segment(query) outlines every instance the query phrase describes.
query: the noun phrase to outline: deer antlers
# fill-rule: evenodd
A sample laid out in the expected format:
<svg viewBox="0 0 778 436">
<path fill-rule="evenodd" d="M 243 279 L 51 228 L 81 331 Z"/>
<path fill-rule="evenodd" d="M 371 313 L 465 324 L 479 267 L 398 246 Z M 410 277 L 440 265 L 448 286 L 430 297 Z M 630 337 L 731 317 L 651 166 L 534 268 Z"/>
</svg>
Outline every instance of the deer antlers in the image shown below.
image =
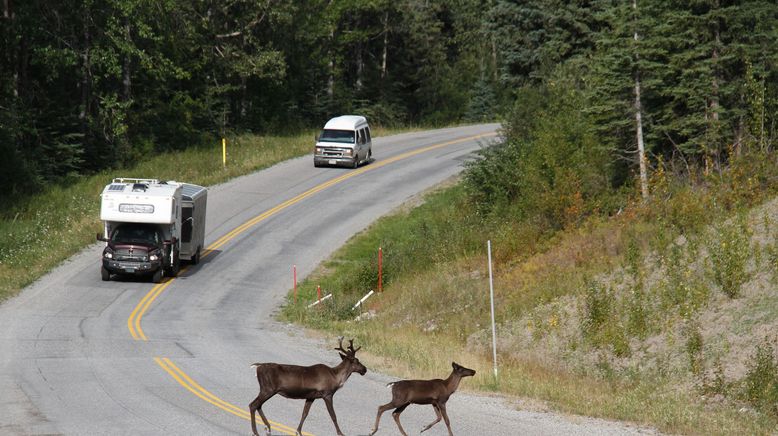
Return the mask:
<svg viewBox="0 0 778 436">
<path fill-rule="evenodd" d="M 356 352 L 360 350 L 361 346 L 357 347 L 359 348 L 354 349 L 353 344 L 353 339 L 349 339 L 349 346 L 347 350 L 343 348 L 342 342 L 343 342 L 344 337 L 341 336 L 337 339 L 339 339 L 339 347 L 335 348 L 335 350 L 339 351 L 350 357 L 355 357 Z"/>
</svg>

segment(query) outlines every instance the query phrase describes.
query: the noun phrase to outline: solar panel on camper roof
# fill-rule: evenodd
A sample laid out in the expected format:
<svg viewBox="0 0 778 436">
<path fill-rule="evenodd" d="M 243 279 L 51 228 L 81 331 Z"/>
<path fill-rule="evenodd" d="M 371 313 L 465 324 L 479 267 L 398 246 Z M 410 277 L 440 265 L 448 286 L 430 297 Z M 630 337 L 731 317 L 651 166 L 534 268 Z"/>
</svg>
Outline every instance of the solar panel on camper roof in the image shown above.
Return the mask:
<svg viewBox="0 0 778 436">
<path fill-rule="evenodd" d="M 113 184 L 109 186 L 108 190 L 111 191 L 123 191 L 125 187 L 125 185 L 121 184 Z"/>
</svg>

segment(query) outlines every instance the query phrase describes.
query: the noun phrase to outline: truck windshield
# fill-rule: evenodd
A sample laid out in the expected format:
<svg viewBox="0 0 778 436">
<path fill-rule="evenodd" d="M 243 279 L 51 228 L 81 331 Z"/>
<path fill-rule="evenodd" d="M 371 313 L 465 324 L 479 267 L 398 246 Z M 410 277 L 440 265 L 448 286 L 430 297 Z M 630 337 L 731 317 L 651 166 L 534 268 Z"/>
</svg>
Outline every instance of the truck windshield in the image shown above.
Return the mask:
<svg viewBox="0 0 778 436">
<path fill-rule="evenodd" d="M 321 134 L 319 140 L 321 142 L 325 142 L 346 143 L 353 144 L 355 141 L 355 132 L 350 130 L 338 130 L 324 129 Z"/>
<path fill-rule="evenodd" d="M 154 245 L 159 245 L 162 241 L 162 237 L 161 233 L 157 227 L 153 225 L 143 224 L 125 224 L 116 228 L 111 235 L 111 241 L 117 243 L 140 243 Z"/>
</svg>

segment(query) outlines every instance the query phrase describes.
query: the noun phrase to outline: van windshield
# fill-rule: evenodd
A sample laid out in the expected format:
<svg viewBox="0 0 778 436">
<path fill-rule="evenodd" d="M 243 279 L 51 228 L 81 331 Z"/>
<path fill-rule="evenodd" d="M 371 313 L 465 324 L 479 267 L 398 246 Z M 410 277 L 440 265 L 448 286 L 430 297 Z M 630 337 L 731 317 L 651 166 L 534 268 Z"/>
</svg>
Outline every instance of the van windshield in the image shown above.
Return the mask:
<svg viewBox="0 0 778 436">
<path fill-rule="evenodd" d="M 325 142 L 346 143 L 353 144 L 355 141 L 355 132 L 350 130 L 338 130 L 324 129 L 321 134 L 319 140 L 321 142 Z"/>
</svg>

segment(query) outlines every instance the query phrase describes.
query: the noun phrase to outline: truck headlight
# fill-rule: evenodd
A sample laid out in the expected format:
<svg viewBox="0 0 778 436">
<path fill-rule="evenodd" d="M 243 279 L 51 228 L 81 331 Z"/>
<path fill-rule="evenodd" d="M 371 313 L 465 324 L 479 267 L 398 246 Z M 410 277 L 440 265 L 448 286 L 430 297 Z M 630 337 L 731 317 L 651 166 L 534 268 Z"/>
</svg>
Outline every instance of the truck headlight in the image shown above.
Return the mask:
<svg viewBox="0 0 778 436">
<path fill-rule="evenodd" d="M 153 254 L 149 256 L 149 260 L 152 261 L 157 261 L 159 259 L 158 255 L 154 254 Z"/>
<path fill-rule="evenodd" d="M 105 251 L 103 255 L 104 255 L 104 257 L 108 259 L 112 259 L 113 257 L 113 252 L 111 251 Z"/>
</svg>

